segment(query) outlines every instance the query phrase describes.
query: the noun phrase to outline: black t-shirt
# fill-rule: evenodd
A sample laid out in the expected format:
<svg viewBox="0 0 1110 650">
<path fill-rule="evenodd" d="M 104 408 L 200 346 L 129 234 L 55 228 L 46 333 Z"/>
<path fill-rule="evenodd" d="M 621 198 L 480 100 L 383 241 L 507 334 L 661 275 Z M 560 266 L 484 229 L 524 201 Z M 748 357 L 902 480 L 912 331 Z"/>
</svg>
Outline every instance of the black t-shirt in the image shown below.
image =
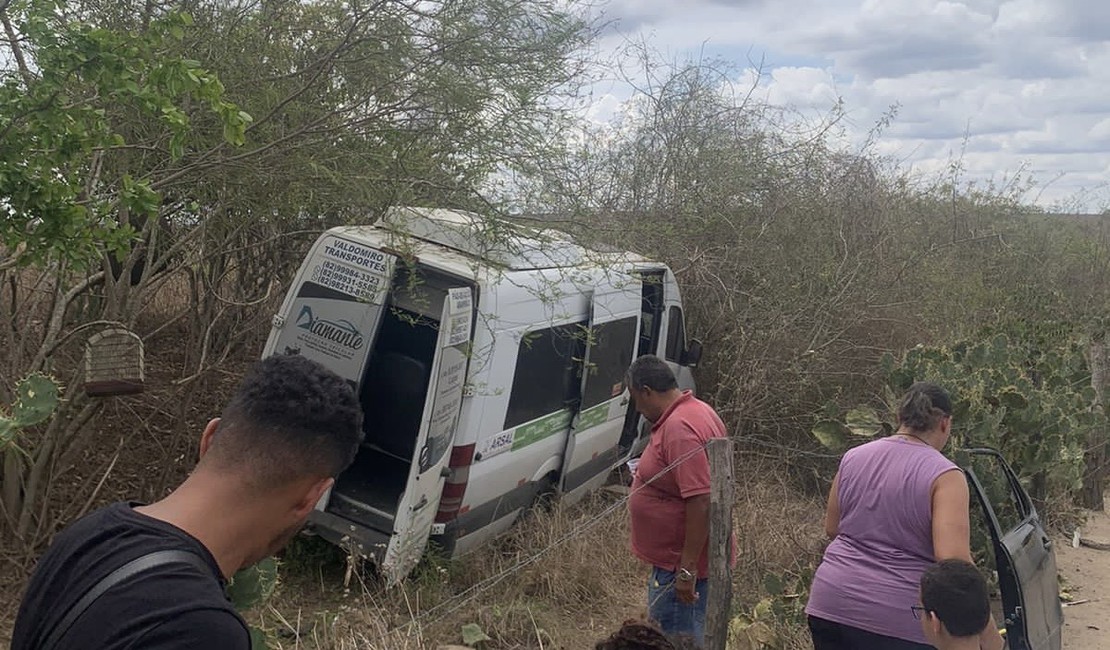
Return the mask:
<svg viewBox="0 0 1110 650">
<path fill-rule="evenodd" d="M 151 552 L 176 549 L 195 553 L 209 566 L 210 572 L 179 562 L 153 568 L 128 578 L 108 590 L 81 615 L 57 645 L 57 650 L 183 650 L 187 649 L 250 650 L 249 630 L 227 598 L 218 565 L 207 548 L 192 536 L 171 524 L 137 513 L 129 503 L 117 503 L 92 513 L 58 534 L 48 551 L 41 557 L 24 596 L 14 628 L 12 650 L 37 650 L 75 602 L 104 577 L 125 564 Z"/>
</svg>

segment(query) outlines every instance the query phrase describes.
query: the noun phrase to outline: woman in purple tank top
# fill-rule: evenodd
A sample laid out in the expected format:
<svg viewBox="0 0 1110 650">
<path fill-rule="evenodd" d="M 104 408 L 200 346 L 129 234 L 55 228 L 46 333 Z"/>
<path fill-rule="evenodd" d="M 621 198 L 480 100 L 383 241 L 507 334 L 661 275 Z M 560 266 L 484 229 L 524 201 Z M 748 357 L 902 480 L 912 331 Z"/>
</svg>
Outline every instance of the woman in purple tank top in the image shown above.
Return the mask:
<svg viewBox="0 0 1110 650">
<path fill-rule="evenodd" d="M 899 430 L 894 434 L 849 450 L 842 459 L 829 494 L 825 524 L 831 542 L 815 575 L 806 611 L 815 650 L 922 650 L 930 648 L 911 608 L 917 604 L 921 575 L 936 561 L 953 558 L 971 561 L 969 534 L 969 489 L 962 471 L 941 453 L 951 433 L 951 401 L 946 391 L 935 384 L 920 382 L 911 386 L 898 407 Z M 1004 645 L 992 620 L 980 639 L 982 649 L 997 650 Z"/>
</svg>

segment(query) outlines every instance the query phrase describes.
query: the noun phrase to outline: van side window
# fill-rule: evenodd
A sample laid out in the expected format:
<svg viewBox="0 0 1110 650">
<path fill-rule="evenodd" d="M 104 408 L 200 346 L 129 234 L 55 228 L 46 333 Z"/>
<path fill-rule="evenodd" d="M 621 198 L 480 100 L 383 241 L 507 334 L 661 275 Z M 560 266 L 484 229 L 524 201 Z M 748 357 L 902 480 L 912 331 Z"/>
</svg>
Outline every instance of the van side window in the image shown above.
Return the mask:
<svg viewBox="0 0 1110 650">
<path fill-rule="evenodd" d="M 671 305 L 668 316 L 667 341 L 665 357 L 667 361 L 679 362 L 684 351 L 685 347 L 685 337 L 683 313 L 680 307 Z"/>
<path fill-rule="evenodd" d="M 625 375 L 631 363 L 637 338 L 637 320 L 635 316 L 599 324 L 594 327 L 589 356 L 589 364 L 583 397 L 582 409 L 588 408 L 609 400 L 623 392 L 623 383 Z"/>
<path fill-rule="evenodd" d="M 584 323 L 574 323 L 556 327 L 528 332 L 520 343 L 504 428 L 507 429 L 568 407 L 578 397 L 580 386 L 578 368 L 585 349 Z"/>
</svg>

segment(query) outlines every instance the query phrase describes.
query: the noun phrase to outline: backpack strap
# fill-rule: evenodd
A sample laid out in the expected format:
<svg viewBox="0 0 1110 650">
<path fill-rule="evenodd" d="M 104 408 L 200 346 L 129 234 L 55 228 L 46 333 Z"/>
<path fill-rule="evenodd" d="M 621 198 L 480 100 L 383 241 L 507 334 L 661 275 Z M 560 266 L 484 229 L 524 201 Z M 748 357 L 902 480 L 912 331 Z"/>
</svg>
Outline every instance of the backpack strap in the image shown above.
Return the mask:
<svg viewBox="0 0 1110 650">
<path fill-rule="evenodd" d="M 207 562 L 194 552 L 177 549 L 156 551 L 141 556 L 123 565 L 107 575 L 89 589 L 68 611 L 47 637 L 40 650 L 53 650 L 76 621 L 92 604 L 108 590 L 131 577 L 160 566 L 177 563 L 184 563 L 199 569 L 207 573 L 211 573 L 211 568 Z"/>
</svg>

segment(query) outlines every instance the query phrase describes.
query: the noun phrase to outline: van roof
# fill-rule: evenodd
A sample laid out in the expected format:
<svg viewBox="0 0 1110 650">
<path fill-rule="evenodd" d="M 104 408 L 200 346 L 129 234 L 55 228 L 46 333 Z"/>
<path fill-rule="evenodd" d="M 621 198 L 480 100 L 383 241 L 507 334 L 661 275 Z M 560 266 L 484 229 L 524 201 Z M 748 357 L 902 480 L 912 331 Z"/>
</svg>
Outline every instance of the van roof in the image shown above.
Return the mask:
<svg viewBox="0 0 1110 650">
<path fill-rule="evenodd" d="M 623 262 L 638 265 L 649 263 L 647 259 L 631 253 L 614 251 L 592 251 L 573 242 L 565 233 L 552 229 L 531 228 L 496 218 L 485 217 L 468 211 L 431 208 L 397 207 L 391 209 L 374 225 L 338 227 L 332 230 L 372 246 L 396 248 L 405 244 L 402 238 L 411 237 L 419 242 L 436 245 L 432 247 L 419 246 L 418 255 L 436 251 L 434 258 L 424 260 L 452 272 L 473 275 L 483 266 L 518 271 L 573 267 L 594 264 L 615 264 Z"/>
</svg>

